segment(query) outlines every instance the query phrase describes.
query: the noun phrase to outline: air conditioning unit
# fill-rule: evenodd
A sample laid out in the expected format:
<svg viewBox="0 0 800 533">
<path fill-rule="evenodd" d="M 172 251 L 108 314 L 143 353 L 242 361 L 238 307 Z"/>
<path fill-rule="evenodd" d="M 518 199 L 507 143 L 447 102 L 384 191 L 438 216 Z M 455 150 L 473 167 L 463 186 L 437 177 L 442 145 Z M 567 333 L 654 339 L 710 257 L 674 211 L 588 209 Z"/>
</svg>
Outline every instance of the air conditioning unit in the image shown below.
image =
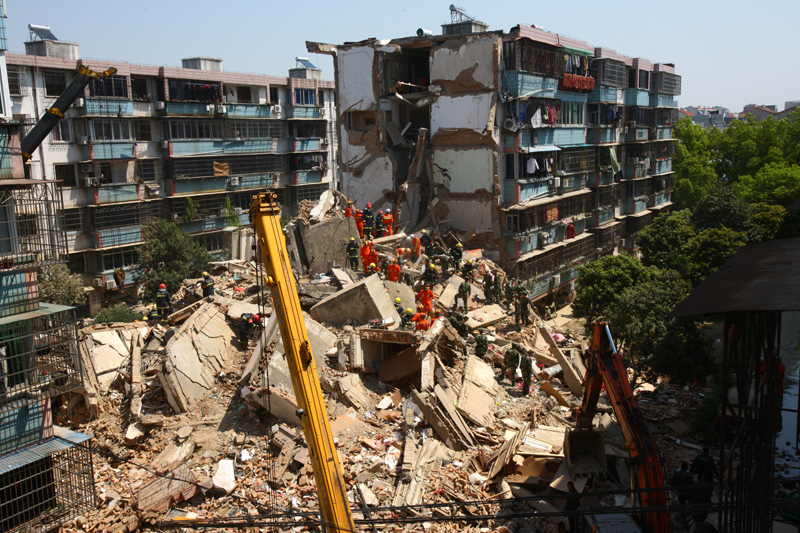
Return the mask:
<svg viewBox="0 0 800 533">
<path fill-rule="evenodd" d="M 278 104 L 273 106 L 272 107 L 271 111 L 276 114 L 280 114 L 282 112 L 282 108 L 281 105 Z"/>
<path fill-rule="evenodd" d="M 84 98 L 76 98 L 72 105 L 72 107 L 85 107 L 85 102 Z"/>
<path fill-rule="evenodd" d="M 77 136 L 76 139 L 76 143 L 80 145 L 84 145 L 88 144 L 88 137 L 86 136 Z"/>
<path fill-rule="evenodd" d="M 321 148 L 322 147 L 327 147 L 328 145 L 328 139 L 326 138 L 322 138 L 320 141 Z"/>
<path fill-rule="evenodd" d="M 91 163 L 80 163 L 80 171 L 86 173 L 92 173 L 94 170 L 94 165 Z"/>
<path fill-rule="evenodd" d="M 91 187 L 93 182 L 94 178 L 83 178 L 82 181 L 82 185 L 85 187 Z"/>
<path fill-rule="evenodd" d="M 627 160 L 627 164 L 630 165 L 637 165 L 639 162 L 639 158 L 637 157 L 628 157 Z"/>
<path fill-rule="evenodd" d="M 93 280 L 93 286 L 98 287 L 103 287 L 105 286 L 105 282 L 104 277 L 95 277 Z"/>
<path fill-rule="evenodd" d="M 240 178 L 237 176 L 231 176 L 230 179 L 230 185 L 233 186 L 238 186 L 240 181 Z"/>
<path fill-rule="evenodd" d="M 106 280 L 105 285 L 105 289 L 108 290 L 112 290 L 118 287 L 114 279 L 113 278 L 111 279 Z"/>
<path fill-rule="evenodd" d="M 319 111 L 319 116 L 321 117 L 325 117 L 326 113 L 326 109 L 324 108 L 320 108 Z"/>
<path fill-rule="evenodd" d="M 167 140 L 162 140 L 160 145 L 162 149 L 167 150 L 165 149 L 169 149 L 169 141 Z"/>
<path fill-rule="evenodd" d="M 154 103 L 155 110 L 165 110 L 166 106 L 166 103 L 163 101 L 158 101 Z"/>
<path fill-rule="evenodd" d="M 244 213 L 244 209 L 239 207 L 235 207 L 237 208 L 234 208 L 236 216 L 240 216 Z"/>
<path fill-rule="evenodd" d="M 218 104 L 216 107 L 216 113 L 220 114 L 221 115 L 226 115 L 227 113 L 227 106 L 225 105 Z"/>
<path fill-rule="evenodd" d="M 179 221 L 180 219 L 180 214 L 178 213 L 172 213 L 171 216 L 172 221 L 175 222 Z"/>
<path fill-rule="evenodd" d="M 503 124 L 503 128 L 504 128 L 510 131 L 515 132 L 519 129 L 519 124 L 518 126 L 517 122 L 510 118 L 506 118 Z"/>
</svg>

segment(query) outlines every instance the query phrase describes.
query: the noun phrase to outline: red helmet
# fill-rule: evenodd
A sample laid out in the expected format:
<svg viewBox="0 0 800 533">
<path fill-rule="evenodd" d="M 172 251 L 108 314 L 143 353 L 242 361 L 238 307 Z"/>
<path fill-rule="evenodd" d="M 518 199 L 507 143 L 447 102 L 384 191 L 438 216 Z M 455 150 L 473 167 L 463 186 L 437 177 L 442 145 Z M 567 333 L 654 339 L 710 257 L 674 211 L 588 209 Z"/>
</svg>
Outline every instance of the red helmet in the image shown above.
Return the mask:
<svg viewBox="0 0 800 533">
<path fill-rule="evenodd" d="M 379 214 L 383 214 L 383 210 L 379 210 L 378 214 L 379 212 Z"/>
<path fill-rule="evenodd" d="M 162 282 L 159 286 L 160 289 L 166 289 L 166 285 L 163 283 Z"/>
<path fill-rule="evenodd" d="M 372 204 L 368 202 L 366 205 L 367 208 L 372 208 Z"/>
<path fill-rule="evenodd" d="M 255 314 L 253 318 L 253 319 L 255 322 L 259 322 L 260 320 L 260 315 L 256 314 Z"/>
</svg>

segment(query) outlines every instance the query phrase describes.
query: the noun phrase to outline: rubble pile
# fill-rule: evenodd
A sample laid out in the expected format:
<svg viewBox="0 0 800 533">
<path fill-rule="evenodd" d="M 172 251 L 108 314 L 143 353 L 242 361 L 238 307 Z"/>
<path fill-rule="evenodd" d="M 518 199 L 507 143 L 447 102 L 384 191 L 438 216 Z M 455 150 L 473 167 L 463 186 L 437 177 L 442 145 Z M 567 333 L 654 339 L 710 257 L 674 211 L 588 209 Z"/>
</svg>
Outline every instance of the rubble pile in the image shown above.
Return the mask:
<svg viewBox="0 0 800 533">
<path fill-rule="evenodd" d="M 362 245 L 357 229 L 336 211 L 334 195 L 306 208 L 286 229 L 314 358 L 356 519 L 382 519 L 384 531 L 453 531 L 454 524 L 436 521 L 447 516 L 476 516 L 457 526 L 468 531 L 554 531 L 565 516 L 534 517 L 533 511 L 559 512 L 564 508 L 569 480 L 582 492 L 588 478 L 571 475 L 564 457 L 564 434 L 574 426 L 574 410 L 580 406 L 585 372 L 582 357 L 586 339 L 574 332 L 583 330 L 566 307 L 548 322 L 534 315 L 520 323 L 513 280 L 477 250 L 463 250 L 465 269 L 438 254 L 411 256 L 398 249 L 413 249 L 411 237 L 401 234 L 374 239 L 379 263 L 401 261 L 403 280 L 387 281 L 385 273 L 346 268 L 343 250 L 352 235 Z M 65 527 L 65 531 L 155 530 L 159 521 L 178 517 L 207 519 L 318 511 L 318 497 L 278 324 L 269 302 L 259 302 L 255 263 L 225 262 L 214 268 L 216 296 L 200 299 L 195 280 L 187 280 L 166 323 L 91 325 L 79 331 L 85 388 L 62 407 L 62 423 L 94 435 L 97 509 Z M 701 401 L 697 390 L 642 383 L 638 390 L 640 408 L 657 436 L 668 470 L 697 454 L 685 416 Z M 625 463 L 629 456 L 611 408 L 602 399 L 595 426 L 605 429 L 608 463 L 617 463 L 618 484 L 595 482 L 594 491 L 630 486 Z M 432 309 L 416 322 L 428 320 L 428 329 L 409 329 L 402 311 L 418 308 L 417 293 L 427 281 L 433 287 Z M 238 318 L 260 312 L 265 317 L 247 342 L 239 340 Z M 419 523 L 391 523 L 397 517 L 418 517 Z M 525 361 L 530 361 L 532 376 L 524 378 Z M 322 242 L 340 246 L 322 253 Z M 424 271 L 437 264 L 435 279 Z M 503 289 L 489 288 L 489 277 Z M 502 518 L 519 512 L 531 516 Z"/>
</svg>

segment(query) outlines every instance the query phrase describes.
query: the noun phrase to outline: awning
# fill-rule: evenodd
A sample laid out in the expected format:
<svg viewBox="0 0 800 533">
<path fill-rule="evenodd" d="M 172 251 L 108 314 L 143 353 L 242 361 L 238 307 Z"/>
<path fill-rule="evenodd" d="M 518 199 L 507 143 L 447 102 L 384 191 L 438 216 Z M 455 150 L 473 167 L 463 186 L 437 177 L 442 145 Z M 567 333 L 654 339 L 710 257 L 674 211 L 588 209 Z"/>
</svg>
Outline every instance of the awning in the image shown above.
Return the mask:
<svg viewBox="0 0 800 533">
<path fill-rule="evenodd" d="M 524 153 L 549 152 L 550 151 L 559 151 L 562 149 L 557 146 L 553 145 L 535 145 L 537 146 L 521 147 L 520 146 L 520 150 Z"/>
<path fill-rule="evenodd" d="M 526 200 L 526 201 L 516 204 L 506 209 L 506 211 L 512 211 L 523 210 L 540 205 L 544 205 L 550 203 L 575 196 L 592 194 L 590 189 L 582 189 L 580 190 L 574 191 L 561 195 L 550 196 Z"/>
<path fill-rule="evenodd" d="M 9 472 L 68 449 L 75 445 L 80 444 L 92 438 L 93 436 L 73 431 L 59 426 L 54 426 L 54 436 L 48 439 L 23 448 L 0 458 L 0 475 Z"/>
<path fill-rule="evenodd" d="M 594 55 L 594 53 L 586 50 L 565 46 L 559 45 L 562 50 L 568 53 L 573 54 L 579 55 L 590 56 Z"/>
</svg>

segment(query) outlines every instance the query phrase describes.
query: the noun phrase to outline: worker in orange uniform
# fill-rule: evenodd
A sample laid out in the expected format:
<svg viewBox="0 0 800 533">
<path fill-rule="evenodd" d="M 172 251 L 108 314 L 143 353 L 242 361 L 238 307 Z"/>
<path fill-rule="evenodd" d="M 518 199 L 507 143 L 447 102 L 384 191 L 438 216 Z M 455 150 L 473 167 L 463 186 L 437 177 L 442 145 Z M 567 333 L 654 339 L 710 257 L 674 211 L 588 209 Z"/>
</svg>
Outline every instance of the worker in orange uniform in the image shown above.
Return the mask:
<svg viewBox="0 0 800 533">
<path fill-rule="evenodd" d="M 425 312 L 431 312 L 433 309 L 434 294 L 430 287 L 427 283 L 417 294 L 417 300 L 424 308 Z"/>
<path fill-rule="evenodd" d="M 360 249 L 360 254 L 361 260 L 365 270 L 371 261 L 371 256 L 370 241 L 364 241 Z"/>
<path fill-rule="evenodd" d="M 415 262 L 418 259 L 421 253 L 421 243 L 420 239 L 415 235 L 417 234 L 412 234 L 411 239 L 411 247 L 412 257 Z"/>
<path fill-rule="evenodd" d="M 375 245 L 374 241 L 370 241 L 369 252 L 369 262 L 371 263 L 375 263 L 376 265 L 380 263 L 380 259 L 377 252 L 374 247 Z"/>
<path fill-rule="evenodd" d="M 363 214 L 360 209 L 356 209 L 354 217 L 356 222 L 358 232 L 361 238 L 363 239 L 363 232 L 364 234 L 363 225 Z"/>
<path fill-rule="evenodd" d="M 427 314 L 424 309 L 424 307 L 421 303 L 417 307 L 417 313 L 412 316 L 411 320 L 416 324 L 417 324 L 421 321 L 426 319 L 427 318 Z"/>
<path fill-rule="evenodd" d="M 347 205 L 344 210 L 344 217 L 348 218 L 353 216 L 352 207 L 352 201 L 348 201 Z"/>
<path fill-rule="evenodd" d="M 388 209 L 383 215 L 383 223 L 387 237 L 393 235 L 393 216 Z"/>
<path fill-rule="evenodd" d="M 398 259 L 389 265 L 387 269 L 387 280 L 394 282 L 398 282 L 402 273 L 402 268 Z"/>
<path fill-rule="evenodd" d="M 428 330 L 431 326 L 431 321 L 426 314 L 421 321 L 420 319 L 416 324 L 416 330 L 423 331 Z"/>
<path fill-rule="evenodd" d="M 379 272 L 379 270 L 376 264 L 374 263 L 370 263 L 365 269 L 365 276 L 370 276 Z"/>
<path fill-rule="evenodd" d="M 398 261 L 399 260 L 403 260 L 401 259 L 407 258 L 407 253 L 408 249 L 400 247 L 401 248 L 397 248 L 396 253 Z"/>
</svg>

